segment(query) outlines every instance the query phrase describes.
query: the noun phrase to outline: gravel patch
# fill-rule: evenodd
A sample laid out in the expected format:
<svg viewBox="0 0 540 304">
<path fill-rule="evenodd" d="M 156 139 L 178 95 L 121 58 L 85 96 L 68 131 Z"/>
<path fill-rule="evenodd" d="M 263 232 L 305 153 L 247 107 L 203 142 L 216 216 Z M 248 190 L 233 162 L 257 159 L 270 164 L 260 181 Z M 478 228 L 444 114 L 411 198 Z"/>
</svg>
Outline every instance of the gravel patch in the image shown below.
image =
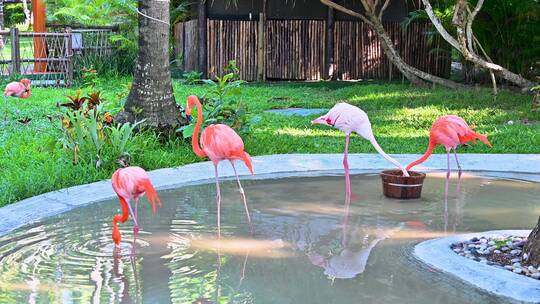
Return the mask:
<svg viewBox="0 0 540 304">
<path fill-rule="evenodd" d="M 459 255 L 475 261 L 481 263 L 489 265 L 538 280 L 540 280 L 540 266 L 529 264 L 527 255 L 523 252 L 523 248 L 528 238 L 519 236 L 499 237 L 487 237 L 481 236 L 479 237 L 474 237 L 465 241 L 452 243 L 450 247 L 452 251 Z"/>
</svg>

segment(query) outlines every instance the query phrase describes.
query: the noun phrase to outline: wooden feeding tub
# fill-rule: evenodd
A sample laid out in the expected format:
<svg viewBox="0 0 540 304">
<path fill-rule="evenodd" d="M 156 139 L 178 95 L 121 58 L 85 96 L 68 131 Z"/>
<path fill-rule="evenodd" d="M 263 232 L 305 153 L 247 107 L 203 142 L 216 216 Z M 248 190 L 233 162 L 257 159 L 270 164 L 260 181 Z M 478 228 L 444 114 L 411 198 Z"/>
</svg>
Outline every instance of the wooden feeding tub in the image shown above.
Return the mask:
<svg viewBox="0 0 540 304">
<path fill-rule="evenodd" d="M 403 176 L 403 172 L 400 170 L 384 170 L 380 174 L 382 180 L 383 192 L 386 197 L 400 199 L 413 199 L 420 198 L 423 184 L 426 174 L 419 172 L 409 171 L 410 176 L 408 177 Z"/>
</svg>

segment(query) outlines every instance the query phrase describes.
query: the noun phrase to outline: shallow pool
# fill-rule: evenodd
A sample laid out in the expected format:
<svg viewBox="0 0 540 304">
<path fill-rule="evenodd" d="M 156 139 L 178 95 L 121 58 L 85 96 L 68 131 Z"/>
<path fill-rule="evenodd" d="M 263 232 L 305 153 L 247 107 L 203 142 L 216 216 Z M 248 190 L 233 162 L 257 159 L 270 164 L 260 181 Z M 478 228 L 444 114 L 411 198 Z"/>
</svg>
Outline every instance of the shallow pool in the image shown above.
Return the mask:
<svg viewBox="0 0 540 304">
<path fill-rule="evenodd" d="M 79 208 L 0 237 L 0 303 L 88 303 L 92 302 L 151 303 L 456 303 L 495 303 L 508 301 L 471 287 L 457 279 L 443 274 L 417 261 L 412 255 L 413 246 L 420 241 L 451 233 L 503 229 L 531 229 L 540 215 L 540 184 L 529 182 L 465 175 L 459 183 L 455 178 L 450 183 L 450 195 L 445 203 L 443 174 L 430 174 L 426 180 L 422 200 L 402 202 L 382 197 L 379 177 L 373 174 L 352 176 L 353 199 L 348 207 L 344 201 L 344 177 L 285 178 L 271 180 L 243 180 L 253 220 L 254 234 L 250 235 L 240 196 L 233 181 L 224 181 L 222 188 L 222 241 L 216 242 L 215 188 L 213 184 L 193 186 L 159 193 L 164 205 L 154 217 L 145 199 L 141 200 L 139 215 L 141 230 L 134 244 L 131 220 L 120 226 L 123 239 L 121 254 L 114 256 L 111 235 L 111 219 L 119 210 L 119 203 L 114 200 Z"/>
</svg>

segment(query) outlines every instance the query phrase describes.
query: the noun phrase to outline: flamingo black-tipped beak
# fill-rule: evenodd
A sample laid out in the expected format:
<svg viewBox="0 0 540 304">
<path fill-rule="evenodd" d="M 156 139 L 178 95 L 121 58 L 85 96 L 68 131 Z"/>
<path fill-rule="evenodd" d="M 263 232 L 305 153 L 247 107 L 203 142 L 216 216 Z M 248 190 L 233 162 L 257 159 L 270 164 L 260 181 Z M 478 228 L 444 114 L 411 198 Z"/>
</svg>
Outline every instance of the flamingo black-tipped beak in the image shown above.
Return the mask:
<svg viewBox="0 0 540 304">
<path fill-rule="evenodd" d="M 186 115 L 187 121 L 190 122 L 192 121 L 192 116 L 187 114 Z"/>
</svg>

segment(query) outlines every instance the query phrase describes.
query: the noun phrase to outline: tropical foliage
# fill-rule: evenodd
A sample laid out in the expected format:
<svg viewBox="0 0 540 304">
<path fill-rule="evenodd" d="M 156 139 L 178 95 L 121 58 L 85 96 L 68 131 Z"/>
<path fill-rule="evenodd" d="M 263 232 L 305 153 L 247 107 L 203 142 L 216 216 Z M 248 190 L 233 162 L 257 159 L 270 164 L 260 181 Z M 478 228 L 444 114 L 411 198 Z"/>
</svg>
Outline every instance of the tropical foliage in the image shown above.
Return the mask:
<svg viewBox="0 0 540 304">
<path fill-rule="evenodd" d="M 484 50 L 492 61 L 526 77 L 532 79 L 540 74 L 540 2 L 536 0 L 494 0 L 485 2 L 473 25 L 473 31 L 478 41 L 477 48 L 477 53 L 483 55 Z M 439 1 L 431 1 L 435 13 L 449 33 L 456 33 L 452 21 L 456 0 L 441 0 Z M 402 24 L 406 26 L 413 21 L 423 21 L 430 22 L 426 12 L 421 9 L 410 13 L 408 17 Z M 438 36 L 438 32 L 434 28 L 428 33 L 431 38 Z M 470 6 L 476 5 L 477 0 L 469 1 Z"/>
</svg>

